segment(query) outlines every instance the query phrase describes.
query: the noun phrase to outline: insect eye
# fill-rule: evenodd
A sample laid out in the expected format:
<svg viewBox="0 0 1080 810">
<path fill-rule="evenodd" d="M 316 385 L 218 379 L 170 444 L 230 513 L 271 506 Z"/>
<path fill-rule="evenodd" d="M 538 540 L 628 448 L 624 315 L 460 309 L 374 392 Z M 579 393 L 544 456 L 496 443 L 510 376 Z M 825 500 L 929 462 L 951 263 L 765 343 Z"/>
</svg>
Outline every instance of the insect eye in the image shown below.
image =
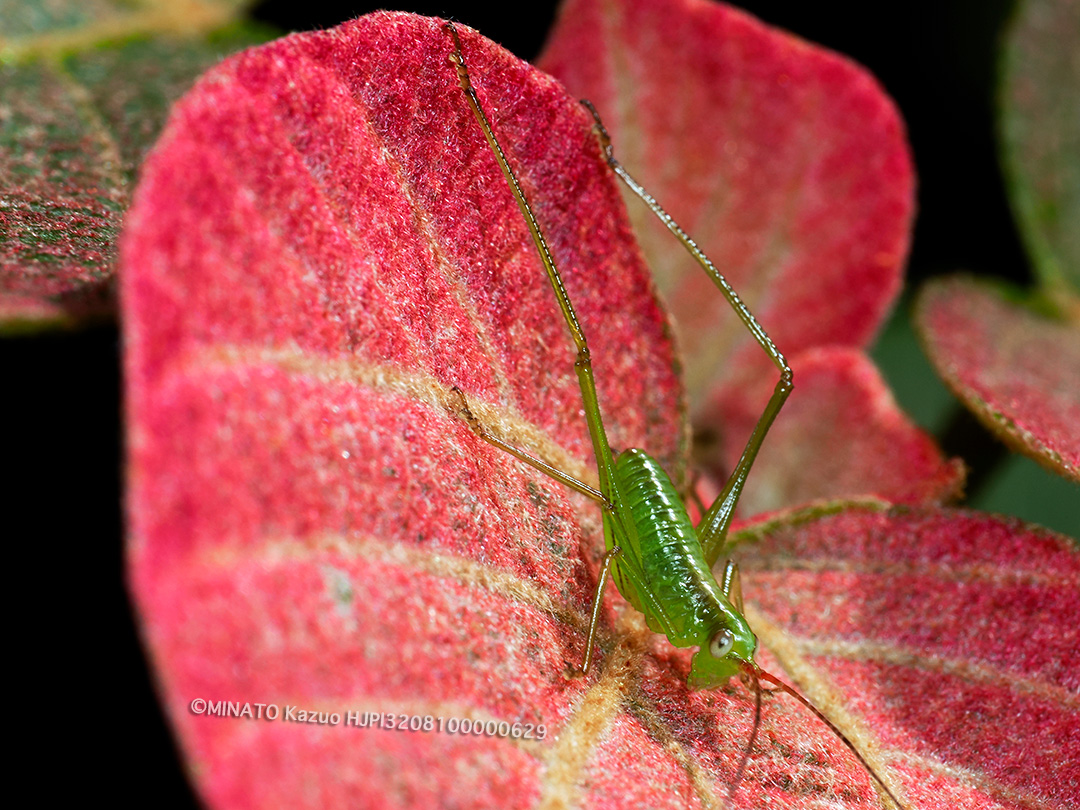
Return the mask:
<svg viewBox="0 0 1080 810">
<path fill-rule="evenodd" d="M 714 634 L 709 643 L 709 650 L 711 655 L 716 658 L 721 658 L 727 655 L 732 649 L 734 642 L 734 637 L 730 630 L 724 629 Z"/>
</svg>

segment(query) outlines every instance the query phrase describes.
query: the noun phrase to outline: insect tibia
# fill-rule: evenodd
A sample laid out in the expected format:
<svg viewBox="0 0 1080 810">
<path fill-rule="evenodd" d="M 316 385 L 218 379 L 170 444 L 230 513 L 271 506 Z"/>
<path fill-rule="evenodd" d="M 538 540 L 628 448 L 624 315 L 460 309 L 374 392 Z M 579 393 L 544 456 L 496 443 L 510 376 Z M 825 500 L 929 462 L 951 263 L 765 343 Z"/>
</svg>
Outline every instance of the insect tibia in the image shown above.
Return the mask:
<svg viewBox="0 0 1080 810">
<path fill-rule="evenodd" d="M 597 630 L 600 619 L 603 597 L 611 567 L 615 559 L 622 551 L 621 547 L 615 546 L 604 554 L 592 604 L 589 629 L 586 644 L 586 650 L 580 671 L 572 670 L 577 673 L 572 677 L 587 675 L 591 667 Z"/>
<path fill-rule="evenodd" d="M 586 496 L 598 502 L 606 508 L 611 508 L 611 502 L 598 490 L 586 483 L 555 467 L 546 461 L 520 448 L 514 446 L 490 432 L 470 408 L 464 392 L 455 385 L 451 389 L 451 396 L 457 399 L 457 415 L 464 420 L 473 433 L 484 441 L 501 450 L 512 455 L 535 469 Z"/>
</svg>

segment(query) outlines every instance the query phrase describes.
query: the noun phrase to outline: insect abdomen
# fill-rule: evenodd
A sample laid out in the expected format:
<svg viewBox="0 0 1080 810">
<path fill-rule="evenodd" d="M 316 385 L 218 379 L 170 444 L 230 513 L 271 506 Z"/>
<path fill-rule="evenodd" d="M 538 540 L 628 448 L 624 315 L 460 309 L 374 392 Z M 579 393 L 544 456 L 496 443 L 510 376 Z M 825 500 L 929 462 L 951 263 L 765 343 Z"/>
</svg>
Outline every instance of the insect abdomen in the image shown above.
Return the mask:
<svg viewBox="0 0 1080 810">
<path fill-rule="evenodd" d="M 666 627 L 662 627 L 633 590 L 628 594 L 620 587 L 622 594 L 644 613 L 651 629 L 657 632 L 666 632 L 674 645 L 683 646 L 700 643 L 701 620 L 715 613 L 709 606 L 716 601 L 717 585 L 705 562 L 696 533 L 681 499 L 669 477 L 656 460 L 641 450 L 635 449 L 622 452 L 616 460 L 617 487 L 624 505 L 629 507 L 637 540 L 638 562 L 658 603 L 664 606 Z"/>
</svg>

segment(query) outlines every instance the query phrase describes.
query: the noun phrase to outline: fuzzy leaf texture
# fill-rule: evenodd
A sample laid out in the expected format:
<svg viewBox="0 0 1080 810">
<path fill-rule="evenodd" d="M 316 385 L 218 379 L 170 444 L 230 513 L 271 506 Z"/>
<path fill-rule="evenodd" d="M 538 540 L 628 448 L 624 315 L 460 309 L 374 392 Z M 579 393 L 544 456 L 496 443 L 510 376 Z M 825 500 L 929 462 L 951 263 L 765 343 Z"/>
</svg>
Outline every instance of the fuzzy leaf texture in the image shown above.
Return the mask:
<svg viewBox="0 0 1080 810">
<path fill-rule="evenodd" d="M 943 461 L 941 452 L 930 436 L 915 428 L 899 406 L 877 368 L 863 352 L 833 345 L 796 354 L 796 389 L 767 437 L 776 452 L 760 455 L 740 504 L 741 514 L 756 515 L 790 503 L 802 504 L 838 493 L 887 496 L 893 503 L 932 503 L 959 495 L 965 472 L 961 460 Z M 737 458 L 759 415 L 751 409 L 753 404 L 766 401 L 776 378 L 772 375 L 749 382 L 741 388 L 738 395 L 725 398 L 718 409 L 719 420 L 725 427 L 721 444 L 713 449 L 715 470 L 726 458 Z"/>
<path fill-rule="evenodd" d="M 966 511 L 897 509 L 890 512 L 850 510 L 835 516 L 767 527 L 761 544 L 749 547 L 741 564 L 751 573 L 745 586 L 754 603 L 749 617 L 759 635 L 819 706 L 836 710 L 842 719 L 854 712 L 853 728 L 865 722 L 874 729 L 879 756 L 899 773 L 909 806 L 919 808 L 1070 808 L 1080 793 L 1080 566 L 1075 541 L 1013 520 Z"/>
<path fill-rule="evenodd" d="M 749 736 L 754 700 L 741 685 L 692 694 L 685 685 L 690 656 L 646 632 L 643 620 L 609 588 L 596 672 L 583 681 L 564 677 L 565 661 L 579 662 L 602 538 L 597 507 L 477 439 L 457 416 L 450 386 L 459 385 L 488 428 L 586 480 L 595 480 L 568 335 L 524 223 L 456 82 L 447 34 L 436 20 L 380 12 L 325 32 L 296 35 L 225 61 L 178 105 L 143 174 L 122 244 L 129 456 L 130 583 L 167 707 L 199 791 L 211 807 L 716 807 L 724 800 Z M 1079 778 L 1067 744 L 1077 736 L 1077 555 L 1061 538 L 1020 525 L 964 513 L 819 510 L 744 531 L 747 606 L 766 646 L 761 663 L 795 680 L 840 724 L 914 807 L 1062 807 Z M 681 480 L 686 453 L 673 346 L 585 113 L 557 84 L 469 30 L 460 28 L 478 90 L 550 240 L 589 340 L 611 443 L 649 448 Z M 868 776 L 818 720 L 784 697 L 768 697 L 755 756 L 730 807 L 880 807 Z M 349 727 L 349 711 L 545 725 L 544 740 Z M 340 714 L 339 725 L 198 715 L 188 707 L 197 698 Z M 1013 752 L 1024 733 L 1046 754 L 1023 759 Z M 1008 738 L 1000 721 L 970 718 L 979 706 L 991 717 L 1022 718 Z M 914 586 L 934 607 L 913 610 Z M 921 638 L 912 623 L 933 615 Z"/>
<path fill-rule="evenodd" d="M 896 407 L 868 358 L 858 356 L 880 327 L 899 290 L 913 216 L 914 174 L 901 120 L 891 100 L 864 69 L 841 56 L 766 25 L 735 8 L 702 0 L 569 0 L 538 64 L 597 106 L 611 132 L 617 156 L 703 248 L 789 360 L 795 372 L 796 387 L 785 409 L 823 420 L 798 430 L 799 452 L 772 436 L 765 442 L 740 514 L 792 506 L 808 500 L 873 495 L 904 502 L 942 502 L 961 490 L 964 469 L 950 461 Z M 734 465 L 765 402 L 778 373 L 698 265 L 642 203 L 628 194 L 628 206 L 643 248 L 674 321 L 687 375 L 697 461 L 720 481 Z M 834 440 L 853 411 L 876 415 L 873 431 L 853 431 L 840 445 Z M 804 458 L 830 459 L 831 469 L 808 475 Z M 872 461 L 884 443 L 892 447 L 889 469 Z"/>
<path fill-rule="evenodd" d="M 1071 0 L 1029 0 L 1020 4 L 1004 53 L 1001 129 L 1003 162 L 1009 181 L 1009 195 L 1041 286 L 1022 298 L 1012 290 L 959 277 L 927 285 L 920 296 L 916 324 L 929 357 L 944 381 L 981 422 L 1011 447 L 1070 480 L 1080 482 L 1080 290 L 1077 279 L 1080 265 L 1076 223 L 1080 220 L 1080 101 L 1080 58 L 1074 42 L 1080 29 L 1080 4 Z"/>
<path fill-rule="evenodd" d="M 1080 327 L 1038 314 L 1020 304 L 1006 300 L 1000 289 L 959 276 L 929 284 L 921 291 L 917 311 L 917 324 L 929 357 L 944 381 L 987 428 L 1017 451 L 1026 454 L 1050 470 L 1080 483 Z"/>
<path fill-rule="evenodd" d="M 235 27 L 210 35 L 230 22 L 238 4 L 232 1 L 133 4 L 116 2 L 41 2 L 37 0 L 0 1 L 0 334 L 74 325 L 113 316 L 117 237 L 139 164 L 160 130 L 170 104 L 186 90 L 196 76 L 227 53 L 267 38 L 252 27 Z"/>
</svg>

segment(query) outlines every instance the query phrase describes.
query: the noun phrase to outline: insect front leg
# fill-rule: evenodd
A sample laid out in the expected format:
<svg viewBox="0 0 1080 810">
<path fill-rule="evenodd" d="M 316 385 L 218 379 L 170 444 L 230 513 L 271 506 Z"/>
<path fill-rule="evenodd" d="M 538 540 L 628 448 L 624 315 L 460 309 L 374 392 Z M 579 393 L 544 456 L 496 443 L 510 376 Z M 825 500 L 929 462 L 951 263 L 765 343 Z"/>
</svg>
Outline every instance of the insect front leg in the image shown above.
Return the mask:
<svg viewBox="0 0 1080 810">
<path fill-rule="evenodd" d="M 793 372 L 784 357 L 729 283 L 700 248 L 660 205 L 626 170 L 614 156 L 610 138 L 595 107 L 589 101 L 582 101 L 593 116 L 597 135 L 607 163 L 617 175 L 650 209 L 678 239 L 710 277 L 729 304 L 780 372 L 780 378 L 735 467 L 717 498 L 698 524 L 697 531 L 707 564 L 712 567 L 723 553 L 727 533 L 746 479 L 768 431 L 793 387 Z"/>
</svg>

